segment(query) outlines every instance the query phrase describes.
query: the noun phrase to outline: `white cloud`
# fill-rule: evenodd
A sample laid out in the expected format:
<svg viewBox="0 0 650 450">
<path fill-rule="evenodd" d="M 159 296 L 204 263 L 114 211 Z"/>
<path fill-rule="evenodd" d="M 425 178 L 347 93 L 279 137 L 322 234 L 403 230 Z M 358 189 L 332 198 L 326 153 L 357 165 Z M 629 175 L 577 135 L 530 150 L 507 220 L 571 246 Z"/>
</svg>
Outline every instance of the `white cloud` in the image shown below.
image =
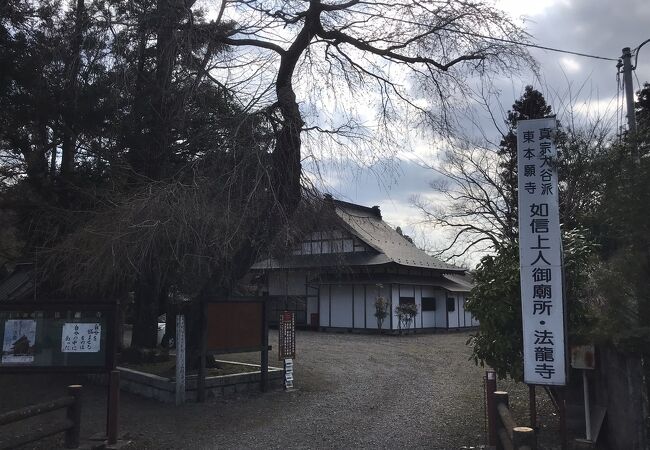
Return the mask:
<svg viewBox="0 0 650 450">
<path fill-rule="evenodd" d="M 562 68 L 567 71 L 566 72 L 570 74 L 579 72 L 581 68 L 581 64 L 573 57 L 561 57 L 560 61 Z"/>
<path fill-rule="evenodd" d="M 531 17 L 539 15 L 548 10 L 558 3 L 561 3 L 561 0 L 539 0 L 533 1 L 511 0 L 496 0 L 496 6 L 508 12 L 513 17 Z"/>
</svg>

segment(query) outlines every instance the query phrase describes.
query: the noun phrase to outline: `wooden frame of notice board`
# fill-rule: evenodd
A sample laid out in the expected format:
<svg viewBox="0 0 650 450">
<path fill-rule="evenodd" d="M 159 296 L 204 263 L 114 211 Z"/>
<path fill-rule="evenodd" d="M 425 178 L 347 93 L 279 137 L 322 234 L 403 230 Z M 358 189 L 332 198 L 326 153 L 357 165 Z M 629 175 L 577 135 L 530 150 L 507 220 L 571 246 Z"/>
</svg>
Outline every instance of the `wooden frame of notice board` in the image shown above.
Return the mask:
<svg viewBox="0 0 650 450">
<path fill-rule="evenodd" d="M 227 299 L 206 301 L 202 304 L 201 356 L 197 389 L 197 396 L 199 401 L 205 401 L 206 356 L 233 353 L 260 352 L 260 369 L 261 373 L 260 386 L 263 392 L 267 390 L 268 384 L 268 373 L 269 359 L 267 303 L 266 297 L 232 297 Z"/>
<path fill-rule="evenodd" d="M 47 301 L 0 304 L 0 337 L 2 344 L 0 359 L 0 373 L 19 373 L 23 372 L 36 373 L 72 372 L 83 373 L 105 373 L 115 368 L 117 343 L 116 326 L 118 303 L 82 303 Z M 71 339 L 71 344 L 64 348 L 64 341 L 67 337 Z M 78 342 L 73 340 L 77 336 L 84 339 Z M 7 330 L 12 325 L 15 336 L 11 336 L 12 330 Z M 17 345 L 23 345 L 20 351 L 15 349 Z M 19 337 L 11 344 L 14 337 Z"/>
</svg>

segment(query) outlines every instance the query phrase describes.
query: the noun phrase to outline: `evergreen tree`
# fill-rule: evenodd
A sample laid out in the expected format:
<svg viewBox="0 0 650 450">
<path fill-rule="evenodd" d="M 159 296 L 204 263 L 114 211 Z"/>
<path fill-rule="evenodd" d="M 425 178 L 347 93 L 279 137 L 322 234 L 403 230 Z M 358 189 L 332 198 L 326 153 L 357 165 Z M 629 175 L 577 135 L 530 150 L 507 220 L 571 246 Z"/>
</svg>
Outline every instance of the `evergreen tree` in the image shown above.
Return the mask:
<svg viewBox="0 0 650 450">
<path fill-rule="evenodd" d="M 515 242 L 517 238 L 518 226 L 518 200 L 517 191 L 518 187 L 517 154 L 517 121 L 522 120 L 536 119 L 548 117 L 552 114 L 551 106 L 547 104 L 543 94 L 529 85 L 525 87 L 524 92 L 520 98 L 513 103 L 512 109 L 508 111 L 506 120 L 507 132 L 500 143 L 497 153 L 500 157 L 500 164 L 499 180 L 503 190 L 503 194 L 506 206 L 505 210 L 506 238 L 511 242 Z"/>
</svg>

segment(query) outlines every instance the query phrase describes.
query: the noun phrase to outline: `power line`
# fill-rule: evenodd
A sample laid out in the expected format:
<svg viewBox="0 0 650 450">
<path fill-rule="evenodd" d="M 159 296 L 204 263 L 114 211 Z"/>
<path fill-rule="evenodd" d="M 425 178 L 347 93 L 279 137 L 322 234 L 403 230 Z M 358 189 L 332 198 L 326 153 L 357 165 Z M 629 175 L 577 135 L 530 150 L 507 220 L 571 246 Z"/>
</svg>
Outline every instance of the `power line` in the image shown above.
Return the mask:
<svg viewBox="0 0 650 450">
<path fill-rule="evenodd" d="M 524 46 L 556 52 L 603 60 L 614 61 L 618 61 L 618 58 L 612 58 L 594 55 L 578 52 L 560 49 L 529 43 L 484 35 L 476 33 L 452 29 L 445 28 L 446 31 L 478 37 L 517 45 Z"/>
<path fill-rule="evenodd" d="M 440 27 L 439 29 L 454 33 L 462 34 L 496 41 L 534 48 L 556 52 L 597 59 L 611 61 L 619 61 L 619 58 L 612 58 L 594 55 L 578 52 L 550 47 L 524 42 L 490 36 L 472 32 L 459 30 L 454 28 Z M 420 26 L 428 26 L 420 22 L 412 21 L 402 18 L 399 19 L 388 19 L 391 20 L 398 20 L 403 23 Z M 362 15 L 372 16 L 372 14 L 366 12 L 356 11 L 355 12 Z"/>
</svg>

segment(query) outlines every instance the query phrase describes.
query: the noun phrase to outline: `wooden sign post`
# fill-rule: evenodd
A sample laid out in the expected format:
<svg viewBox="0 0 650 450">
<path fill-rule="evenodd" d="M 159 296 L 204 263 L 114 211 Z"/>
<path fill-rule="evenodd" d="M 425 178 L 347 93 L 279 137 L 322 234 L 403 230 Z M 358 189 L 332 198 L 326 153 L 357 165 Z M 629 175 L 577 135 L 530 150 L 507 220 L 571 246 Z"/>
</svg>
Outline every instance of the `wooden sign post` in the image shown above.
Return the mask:
<svg viewBox="0 0 650 450">
<path fill-rule="evenodd" d="M 293 368 L 293 361 L 295 358 L 295 317 L 294 313 L 285 311 L 280 315 L 279 326 L 279 360 L 284 361 L 285 381 L 285 389 L 289 390 L 293 388 L 294 375 Z"/>
<path fill-rule="evenodd" d="M 176 317 L 176 363 L 175 402 L 177 406 L 185 402 L 185 354 L 186 350 L 185 339 L 185 316 L 179 313 Z"/>
</svg>

